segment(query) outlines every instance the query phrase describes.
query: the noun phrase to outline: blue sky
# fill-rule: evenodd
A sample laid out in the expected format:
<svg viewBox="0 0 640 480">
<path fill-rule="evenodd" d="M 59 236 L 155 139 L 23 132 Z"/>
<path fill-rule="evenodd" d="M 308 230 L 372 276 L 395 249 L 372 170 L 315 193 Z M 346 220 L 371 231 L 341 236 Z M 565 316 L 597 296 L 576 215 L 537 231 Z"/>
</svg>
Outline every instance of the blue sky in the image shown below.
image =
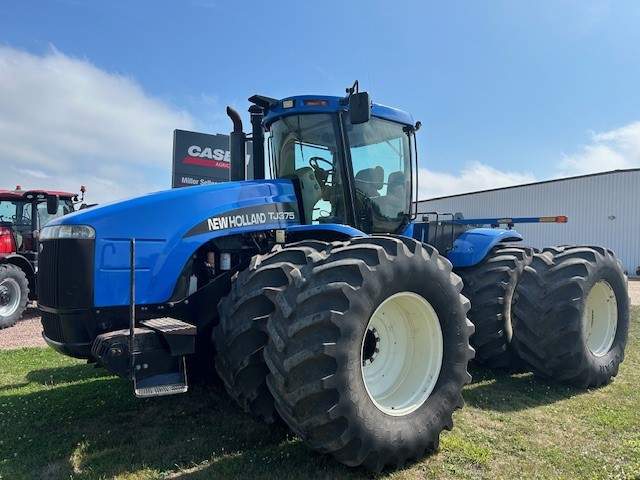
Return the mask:
<svg viewBox="0 0 640 480">
<path fill-rule="evenodd" d="M 640 168 L 640 2 L 633 0 L 474 0 L 381 2 L 377 1 L 267 2 L 192 0 L 177 2 L 157 0 L 102 1 L 64 0 L 0 2 L 0 189 L 15 186 L 77 189 L 80 184 L 88 184 L 90 200 L 101 202 L 170 187 L 172 133 L 175 128 L 225 134 L 232 128 L 223 110 L 227 104 L 242 112 L 248 128 L 247 98 L 255 92 L 274 97 L 311 93 L 340 95 L 357 78 L 375 101 L 406 110 L 423 123 L 419 136 L 422 198 L 622 168 Z"/>
</svg>

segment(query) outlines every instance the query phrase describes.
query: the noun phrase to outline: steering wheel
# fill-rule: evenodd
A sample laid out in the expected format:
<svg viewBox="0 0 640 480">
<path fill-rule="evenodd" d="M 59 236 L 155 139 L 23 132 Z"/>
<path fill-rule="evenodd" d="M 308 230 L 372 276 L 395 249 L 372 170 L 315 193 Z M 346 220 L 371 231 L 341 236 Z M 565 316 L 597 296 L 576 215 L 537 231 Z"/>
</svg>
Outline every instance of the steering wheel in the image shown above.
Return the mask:
<svg viewBox="0 0 640 480">
<path fill-rule="evenodd" d="M 313 170 L 317 180 L 322 188 L 324 188 L 327 182 L 329 175 L 333 173 L 334 167 L 333 163 L 326 159 L 322 157 L 313 156 L 309 160 L 309 164 Z M 327 165 L 330 169 L 323 168 L 320 164 Z"/>
<path fill-rule="evenodd" d="M 334 167 L 333 163 L 326 159 L 322 157 L 315 156 L 310 158 L 309 163 L 309 164 L 314 170 L 318 170 L 318 169 L 327 171 L 331 171 L 335 168 Z M 329 170 L 323 168 L 318 164 L 322 163 L 325 164 L 329 166 Z"/>
</svg>

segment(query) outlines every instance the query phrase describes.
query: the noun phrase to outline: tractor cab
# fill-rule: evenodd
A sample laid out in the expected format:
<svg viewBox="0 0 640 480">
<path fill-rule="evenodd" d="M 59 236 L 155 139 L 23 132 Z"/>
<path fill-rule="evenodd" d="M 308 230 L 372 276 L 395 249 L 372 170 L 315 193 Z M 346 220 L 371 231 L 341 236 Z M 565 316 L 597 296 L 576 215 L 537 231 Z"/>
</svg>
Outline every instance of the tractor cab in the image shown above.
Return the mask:
<svg viewBox="0 0 640 480">
<path fill-rule="evenodd" d="M 0 253 L 8 254 L 19 252 L 32 257 L 37 251 L 38 232 L 48 221 L 74 211 L 73 199 L 77 194 L 62 192 L 52 192 L 39 190 L 27 191 L 17 189 L 13 191 L 0 191 L 0 236 L 3 240 L 0 244 Z"/>
<path fill-rule="evenodd" d="M 416 129 L 410 116 L 397 110 L 370 103 L 367 93 L 352 93 L 347 99 L 334 97 L 297 97 L 275 102 L 268 107 L 263 123 L 268 135 L 269 163 L 272 177 L 296 180 L 302 205 L 304 223 L 311 224 L 325 223 L 350 225 L 366 233 L 401 233 L 410 222 L 412 201 L 413 173 L 417 160 L 414 134 Z M 365 103 L 367 115 L 358 115 L 354 103 Z"/>
</svg>

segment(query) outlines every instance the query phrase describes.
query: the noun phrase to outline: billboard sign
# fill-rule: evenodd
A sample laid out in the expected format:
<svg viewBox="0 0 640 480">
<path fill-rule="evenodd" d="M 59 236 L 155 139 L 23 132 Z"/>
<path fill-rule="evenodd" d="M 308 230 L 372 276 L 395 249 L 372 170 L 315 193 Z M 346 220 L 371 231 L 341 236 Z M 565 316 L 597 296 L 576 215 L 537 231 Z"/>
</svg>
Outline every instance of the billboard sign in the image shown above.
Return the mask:
<svg viewBox="0 0 640 480">
<path fill-rule="evenodd" d="M 229 136 L 220 134 L 214 135 L 174 129 L 173 169 L 172 174 L 172 188 L 223 182 L 229 181 L 230 163 Z"/>
</svg>

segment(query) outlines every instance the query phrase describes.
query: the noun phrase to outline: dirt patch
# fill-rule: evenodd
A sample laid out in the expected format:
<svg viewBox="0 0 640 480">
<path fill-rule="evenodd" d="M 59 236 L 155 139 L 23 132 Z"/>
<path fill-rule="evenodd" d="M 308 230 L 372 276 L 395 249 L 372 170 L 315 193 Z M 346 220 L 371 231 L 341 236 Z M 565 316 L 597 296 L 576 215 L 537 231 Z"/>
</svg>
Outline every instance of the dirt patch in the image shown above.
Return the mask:
<svg viewBox="0 0 640 480">
<path fill-rule="evenodd" d="M 13 349 L 27 347 L 42 347 L 47 345 L 42 337 L 42 326 L 40 320 L 40 313 L 34 303 L 29 305 L 23 317 L 15 326 L 0 330 L 0 349 Z M 629 294 L 632 305 L 640 305 L 640 279 L 629 279 Z"/>
</svg>

